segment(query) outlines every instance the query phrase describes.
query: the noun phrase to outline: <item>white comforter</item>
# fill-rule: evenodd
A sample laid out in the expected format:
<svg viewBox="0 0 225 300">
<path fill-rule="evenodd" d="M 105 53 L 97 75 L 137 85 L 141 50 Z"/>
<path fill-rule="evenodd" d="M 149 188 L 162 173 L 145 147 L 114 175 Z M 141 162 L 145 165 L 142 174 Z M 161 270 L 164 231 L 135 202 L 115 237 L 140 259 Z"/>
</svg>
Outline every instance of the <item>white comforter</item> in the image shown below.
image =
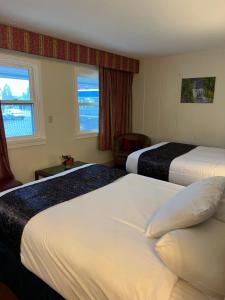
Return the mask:
<svg viewBox="0 0 225 300">
<path fill-rule="evenodd" d="M 22 238 L 21 247 L 21 260 L 24 265 L 48 284 L 66 299 L 125 300 L 168 300 L 177 279 L 158 258 L 154 251 L 155 240 L 150 240 L 145 237 L 144 232 L 149 219 L 159 206 L 180 190 L 181 186 L 133 174 L 129 174 L 113 183 L 100 189 L 52 207 L 40 213 L 31 219 L 25 227 Z"/>
<path fill-rule="evenodd" d="M 186 186 L 196 181 L 207 177 L 214 176 L 225 176 L 225 149 L 210 147 L 199 146 L 185 154 L 180 156 L 173 160 L 170 166 L 169 173 L 169 181 L 181 185 Z M 128 172 L 134 173 L 138 173 L 138 160 L 141 154 L 146 151 L 157 148 L 163 145 L 167 144 L 167 142 L 163 142 L 152 146 L 136 151 L 130 154 L 127 159 L 126 166 Z"/>
</svg>

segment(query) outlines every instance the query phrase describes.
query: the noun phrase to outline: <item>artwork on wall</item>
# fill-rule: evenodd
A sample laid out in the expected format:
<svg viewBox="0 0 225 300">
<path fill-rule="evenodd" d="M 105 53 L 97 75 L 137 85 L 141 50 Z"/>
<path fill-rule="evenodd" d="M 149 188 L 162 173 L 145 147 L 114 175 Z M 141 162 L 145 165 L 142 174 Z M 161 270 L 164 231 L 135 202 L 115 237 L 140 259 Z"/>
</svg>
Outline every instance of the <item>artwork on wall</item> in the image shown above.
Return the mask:
<svg viewBox="0 0 225 300">
<path fill-rule="evenodd" d="M 202 78 L 186 78 L 182 79 L 181 99 L 181 103 L 213 103 L 214 96 L 215 84 L 216 77 L 204 77 Z"/>
</svg>

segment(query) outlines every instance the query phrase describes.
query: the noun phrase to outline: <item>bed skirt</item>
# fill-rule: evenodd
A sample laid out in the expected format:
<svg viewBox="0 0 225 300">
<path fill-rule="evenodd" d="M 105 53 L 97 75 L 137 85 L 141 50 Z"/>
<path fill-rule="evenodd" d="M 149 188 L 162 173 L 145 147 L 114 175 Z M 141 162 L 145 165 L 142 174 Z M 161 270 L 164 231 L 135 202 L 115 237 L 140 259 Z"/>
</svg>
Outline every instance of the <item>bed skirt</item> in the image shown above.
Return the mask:
<svg viewBox="0 0 225 300">
<path fill-rule="evenodd" d="M 0 281 L 8 286 L 15 294 L 19 300 L 31 300 L 29 299 L 36 300 L 62 300 L 65 299 L 61 296 L 51 288 L 35 275 L 25 268 L 17 257 L 0 241 Z"/>
</svg>

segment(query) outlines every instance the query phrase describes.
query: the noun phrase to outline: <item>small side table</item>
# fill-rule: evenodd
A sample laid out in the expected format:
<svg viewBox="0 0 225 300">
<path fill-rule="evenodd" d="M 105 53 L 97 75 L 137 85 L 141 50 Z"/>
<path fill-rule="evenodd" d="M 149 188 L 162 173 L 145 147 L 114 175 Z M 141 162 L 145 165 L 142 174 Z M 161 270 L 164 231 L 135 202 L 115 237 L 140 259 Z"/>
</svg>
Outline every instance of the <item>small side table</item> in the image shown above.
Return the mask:
<svg viewBox="0 0 225 300">
<path fill-rule="evenodd" d="M 35 171 L 35 180 L 37 180 L 41 177 L 48 177 L 65 171 L 68 170 L 62 163 L 61 165 L 59 165 Z M 73 165 L 69 169 L 75 168 L 83 165 L 87 164 L 87 163 L 80 161 L 75 161 Z"/>
</svg>

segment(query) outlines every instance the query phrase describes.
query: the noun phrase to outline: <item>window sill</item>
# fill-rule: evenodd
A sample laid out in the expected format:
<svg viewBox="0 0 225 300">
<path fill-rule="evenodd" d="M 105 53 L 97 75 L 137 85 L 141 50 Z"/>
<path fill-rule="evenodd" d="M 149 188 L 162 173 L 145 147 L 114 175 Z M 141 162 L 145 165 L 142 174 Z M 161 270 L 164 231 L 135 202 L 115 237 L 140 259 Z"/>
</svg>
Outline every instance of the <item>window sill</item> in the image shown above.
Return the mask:
<svg viewBox="0 0 225 300">
<path fill-rule="evenodd" d="M 87 131 L 85 132 L 80 132 L 75 135 L 76 140 L 77 139 L 81 139 L 92 138 L 98 137 L 98 135 L 99 133 L 95 131 Z"/>
<path fill-rule="evenodd" d="M 25 137 L 21 138 L 16 138 L 8 139 L 7 142 L 8 149 L 12 149 L 25 147 L 29 147 L 33 146 L 46 144 L 46 139 L 42 137 Z"/>
</svg>

